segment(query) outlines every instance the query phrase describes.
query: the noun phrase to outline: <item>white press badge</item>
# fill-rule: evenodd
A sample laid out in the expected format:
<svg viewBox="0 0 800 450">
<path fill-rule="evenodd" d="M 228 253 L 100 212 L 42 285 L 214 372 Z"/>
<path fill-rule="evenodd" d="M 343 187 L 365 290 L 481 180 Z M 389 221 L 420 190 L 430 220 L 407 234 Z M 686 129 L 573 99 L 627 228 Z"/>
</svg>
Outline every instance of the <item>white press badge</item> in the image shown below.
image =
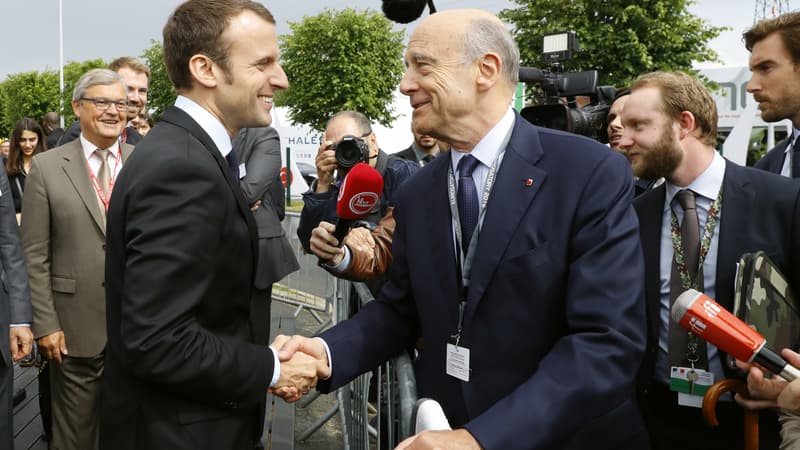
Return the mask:
<svg viewBox="0 0 800 450">
<path fill-rule="evenodd" d="M 238 169 L 240 179 L 245 177 L 247 172 L 246 169 L 246 167 L 244 163 L 240 163 Z"/>
<path fill-rule="evenodd" d="M 469 366 L 470 350 L 467 348 L 448 343 L 446 351 L 446 373 L 449 375 L 466 382 L 469 382 Z"/>
</svg>

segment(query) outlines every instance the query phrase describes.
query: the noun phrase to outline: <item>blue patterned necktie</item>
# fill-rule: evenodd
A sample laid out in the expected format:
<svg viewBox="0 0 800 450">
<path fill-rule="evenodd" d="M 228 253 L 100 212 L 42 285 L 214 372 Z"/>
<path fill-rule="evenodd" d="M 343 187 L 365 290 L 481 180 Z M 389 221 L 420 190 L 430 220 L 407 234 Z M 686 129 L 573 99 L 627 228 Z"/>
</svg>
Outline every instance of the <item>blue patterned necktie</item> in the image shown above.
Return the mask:
<svg viewBox="0 0 800 450">
<path fill-rule="evenodd" d="M 800 138 L 796 138 L 791 154 L 792 162 L 792 167 L 791 171 L 790 176 L 794 178 L 800 178 L 800 150 Z"/>
<path fill-rule="evenodd" d="M 233 150 L 231 150 L 225 157 L 226 160 L 231 170 L 231 172 L 234 176 L 234 179 L 238 181 L 240 177 L 239 178 L 239 173 L 238 160 Z"/>
<path fill-rule="evenodd" d="M 458 164 L 459 181 L 457 195 L 457 199 L 461 229 L 462 240 L 461 245 L 463 253 L 466 255 L 472 236 L 478 221 L 479 205 L 477 191 L 472 175 L 474 170 L 480 162 L 469 153 L 461 158 Z"/>
</svg>

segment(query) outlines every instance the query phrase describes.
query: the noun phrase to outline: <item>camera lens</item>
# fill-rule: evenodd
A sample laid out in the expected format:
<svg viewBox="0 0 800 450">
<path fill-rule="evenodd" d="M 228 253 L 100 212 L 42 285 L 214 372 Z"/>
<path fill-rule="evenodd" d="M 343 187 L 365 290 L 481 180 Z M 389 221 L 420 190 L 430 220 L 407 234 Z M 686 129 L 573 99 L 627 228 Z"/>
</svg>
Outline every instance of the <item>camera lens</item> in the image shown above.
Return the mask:
<svg viewBox="0 0 800 450">
<path fill-rule="evenodd" d="M 366 161 L 369 155 L 369 150 L 364 140 L 351 135 L 345 135 L 340 142 L 337 143 L 335 147 L 335 156 L 338 166 L 342 169 L 348 169 L 360 162 Z"/>
</svg>

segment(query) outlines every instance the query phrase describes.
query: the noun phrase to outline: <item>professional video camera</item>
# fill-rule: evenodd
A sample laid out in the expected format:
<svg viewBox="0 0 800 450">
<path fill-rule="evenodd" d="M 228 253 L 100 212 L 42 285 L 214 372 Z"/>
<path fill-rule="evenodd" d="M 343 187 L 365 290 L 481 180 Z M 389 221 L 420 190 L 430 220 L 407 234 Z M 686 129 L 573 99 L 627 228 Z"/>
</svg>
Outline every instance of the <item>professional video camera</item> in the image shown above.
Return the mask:
<svg viewBox="0 0 800 450">
<path fill-rule="evenodd" d="M 340 170 L 347 171 L 359 162 L 368 162 L 370 157 L 369 152 L 369 147 L 364 139 L 351 135 L 346 135 L 338 142 L 333 144 L 332 147 L 335 152 L 335 157 Z"/>
<path fill-rule="evenodd" d="M 603 143 L 607 143 L 606 118 L 615 94 L 615 88 L 611 86 L 598 86 L 598 71 L 563 72 L 560 62 L 570 60 L 573 54 L 578 51 L 578 42 L 574 32 L 565 32 L 545 35 L 543 39 L 543 48 L 542 59 L 544 63 L 553 67 L 553 72 L 529 67 L 520 67 L 519 80 L 526 83 L 538 83 L 542 94 L 536 105 L 522 108 L 521 115 L 533 124 L 548 128 L 562 130 L 590 137 Z M 589 96 L 590 104 L 578 107 L 575 96 Z"/>
</svg>

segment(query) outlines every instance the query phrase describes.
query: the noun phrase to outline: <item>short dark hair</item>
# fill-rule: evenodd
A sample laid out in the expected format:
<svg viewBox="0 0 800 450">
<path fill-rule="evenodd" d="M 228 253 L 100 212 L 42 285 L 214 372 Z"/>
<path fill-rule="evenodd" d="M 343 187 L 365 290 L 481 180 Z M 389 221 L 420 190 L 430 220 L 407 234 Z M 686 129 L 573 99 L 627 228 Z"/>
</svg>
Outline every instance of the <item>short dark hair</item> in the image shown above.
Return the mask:
<svg viewBox="0 0 800 450">
<path fill-rule="evenodd" d="M 778 33 L 792 58 L 795 63 L 800 63 L 800 11 L 786 13 L 774 18 L 762 20 L 743 33 L 743 38 L 747 50 L 752 52 L 754 45 L 774 33 Z"/>
<path fill-rule="evenodd" d="M 189 68 L 189 61 L 194 55 L 202 54 L 207 56 L 222 68 L 226 76 L 230 74 L 227 55 L 231 43 L 225 41 L 221 37 L 231 19 L 245 11 L 251 11 L 268 22 L 275 24 L 274 16 L 261 4 L 250 0 L 188 0 L 177 7 L 168 20 L 163 29 L 163 49 L 165 64 L 168 75 L 177 91 L 189 89 L 193 83 Z"/>
</svg>

